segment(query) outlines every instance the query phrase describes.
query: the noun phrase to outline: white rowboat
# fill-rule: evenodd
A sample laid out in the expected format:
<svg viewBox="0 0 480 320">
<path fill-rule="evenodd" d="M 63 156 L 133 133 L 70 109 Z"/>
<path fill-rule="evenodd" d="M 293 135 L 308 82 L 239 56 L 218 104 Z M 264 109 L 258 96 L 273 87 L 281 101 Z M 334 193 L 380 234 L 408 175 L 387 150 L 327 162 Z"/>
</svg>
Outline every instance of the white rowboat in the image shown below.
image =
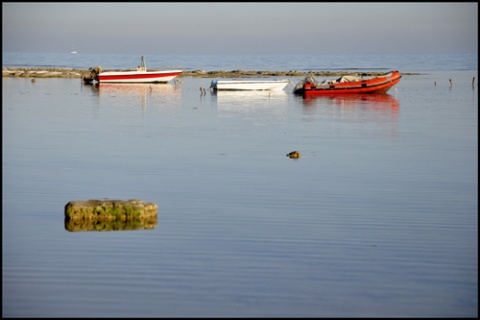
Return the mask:
<svg viewBox="0 0 480 320">
<path fill-rule="evenodd" d="M 287 79 L 282 79 L 280 80 L 212 80 L 210 88 L 215 91 L 222 90 L 263 90 L 263 91 L 267 90 L 272 91 L 278 90 L 282 90 L 291 82 Z"/>
</svg>

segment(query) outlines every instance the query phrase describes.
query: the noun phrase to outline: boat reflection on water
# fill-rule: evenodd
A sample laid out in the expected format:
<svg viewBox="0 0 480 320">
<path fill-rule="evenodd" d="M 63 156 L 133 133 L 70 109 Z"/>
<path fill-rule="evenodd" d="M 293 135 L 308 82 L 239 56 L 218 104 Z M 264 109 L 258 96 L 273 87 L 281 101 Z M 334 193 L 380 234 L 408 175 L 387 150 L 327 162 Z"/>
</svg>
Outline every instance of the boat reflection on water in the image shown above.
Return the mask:
<svg viewBox="0 0 480 320">
<path fill-rule="evenodd" d="M 314 107 L 332 107 L 331 111 L 333 115 L 338 115 L 342 120 L 384 122 L 396 122 L 398 119 L 400 102 L 395 97 L 389 94 L 347 94 L 343 95 L 330 95 L 310 97 L 299 97 L 303 103 L 305 112 L 311 114 L 319 111 Z"/>
<path fill-rule="evenodd" d="M 127 96 L 136 95 L 140 96 L 149 95 L 175 96 L 179 96 L 180 92 L 180 87 L 176 85 L 159 83 L 160 84 L 145 83 L 147 84 L 139 83 L 138 84 L 132 83 L 127 84 L 119 83 L 97 83 L 100 94 L 104 94 L 112 96 Z"/>
<path fill-rule="evenodd" d="M 92 84 L 86 84 L 87 86 L 91 86 L 93 91 L 99 94 L 102 101 L 105 98 L 113 98 L 118 97 L 126 99 L 124 100 L 134 99 L 135 102 L 140 101 L 141 105 L 145 107 L 147 105 L 147 101 L 154 100 L 163 100 L 165 101 L 180 100 L 181 96 L 181 89 L 180 85 L 159 83 L 124 83 L 96 83 Z"/>
<path fill-rule="evenodd" d="M 219 115 L 226 116 L 232 116 L 239 115 L 250 118 L 253 118 L 260 113 L 263 114 L 268 112 L 269 116 L 271 120 L 285 118 L 288 107 L 288 94 L 282 90 L 280 91 L 224 91 L 212 92 L 212 99 L 216 104 Z"/>
<path fill-rule="evenodd" d="M 98 232 L 119 231 L 147 230 L 154 230 L 158 224 L 157 218 L 142 219 L 138 219 L 126 221 L 108 221 L 92 220 L 88 219 L 84 220 L 73 220 L 65 217 L 65 230 L 72 232 L 79 232 L 94 231 Z"/>
</svg>

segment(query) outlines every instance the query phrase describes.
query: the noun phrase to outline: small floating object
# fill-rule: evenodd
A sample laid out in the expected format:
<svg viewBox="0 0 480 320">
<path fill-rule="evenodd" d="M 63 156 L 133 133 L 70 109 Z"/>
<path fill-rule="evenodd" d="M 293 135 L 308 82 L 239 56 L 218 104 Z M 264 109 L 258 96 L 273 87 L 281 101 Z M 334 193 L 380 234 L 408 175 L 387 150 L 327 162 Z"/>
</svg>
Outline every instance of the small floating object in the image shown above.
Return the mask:
<svg viewBox="0 0 480 320">
<path fill-rule="evenodd" d="M 154 203 L 146 203 L 140 200 L 133 199 L 129 200 L 115 200 L 106 199 L 102 200 L 70 201 L 65 205 L 65 219 L 68 220 L 79 221 L 84 220 L 107 221 L 127 221 L 151 219 L 156 219 L 158 210 L 158 206 Z"/>
<path fill-rule="evenodd" d="M 293 151 L 289 153 L 285 156 L 287 156 L 293 159 L 297 159 L 301 157 L 301 153 L 298 151 Z"/>
</svg>

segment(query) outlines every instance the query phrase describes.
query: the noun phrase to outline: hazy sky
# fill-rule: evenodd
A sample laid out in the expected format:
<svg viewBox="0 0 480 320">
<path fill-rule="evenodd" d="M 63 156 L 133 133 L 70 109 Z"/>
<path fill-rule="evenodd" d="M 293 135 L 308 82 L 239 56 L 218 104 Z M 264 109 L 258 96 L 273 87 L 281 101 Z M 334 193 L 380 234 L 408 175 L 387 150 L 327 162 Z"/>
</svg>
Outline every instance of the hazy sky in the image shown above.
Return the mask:
<svg viewBox="0 0 480 320">
<path fill-rule="evenodd" d="M 426 3 L 324 3 L 313 2 L 265 3 L 259 2 L 219 3 L 204 2 L 200 3 L 86 3 L 2 3 L 2 38 L 3 52 L 68 52 L 74 47 L 80 53 L 127 53 L 164 54 L 326 54 L 451 53 L 478 53 L 478 2 Z"/>
</svg>

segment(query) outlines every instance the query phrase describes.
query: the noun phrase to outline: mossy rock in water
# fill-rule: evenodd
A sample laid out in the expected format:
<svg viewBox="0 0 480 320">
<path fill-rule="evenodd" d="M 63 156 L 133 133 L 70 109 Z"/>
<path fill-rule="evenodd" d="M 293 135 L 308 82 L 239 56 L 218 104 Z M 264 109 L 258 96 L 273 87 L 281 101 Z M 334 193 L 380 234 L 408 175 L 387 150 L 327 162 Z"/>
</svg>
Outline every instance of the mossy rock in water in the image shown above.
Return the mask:
<svg viewBox="0 0 480 320">
<path fill-rule="evenodd" d="M 132 200 L 110 200 L 107 199 L 103 200 L 70 201 L 65 207 L 65 218 L 72 220 L 87 220 L 110 221 L 118 220 L 119 221 L 128 221 L 145 219 L 156 218 L 158 210 L 158 206 L 154 203 L 146 203 L 140 200 L 130 199 Z"/>
</svg>

